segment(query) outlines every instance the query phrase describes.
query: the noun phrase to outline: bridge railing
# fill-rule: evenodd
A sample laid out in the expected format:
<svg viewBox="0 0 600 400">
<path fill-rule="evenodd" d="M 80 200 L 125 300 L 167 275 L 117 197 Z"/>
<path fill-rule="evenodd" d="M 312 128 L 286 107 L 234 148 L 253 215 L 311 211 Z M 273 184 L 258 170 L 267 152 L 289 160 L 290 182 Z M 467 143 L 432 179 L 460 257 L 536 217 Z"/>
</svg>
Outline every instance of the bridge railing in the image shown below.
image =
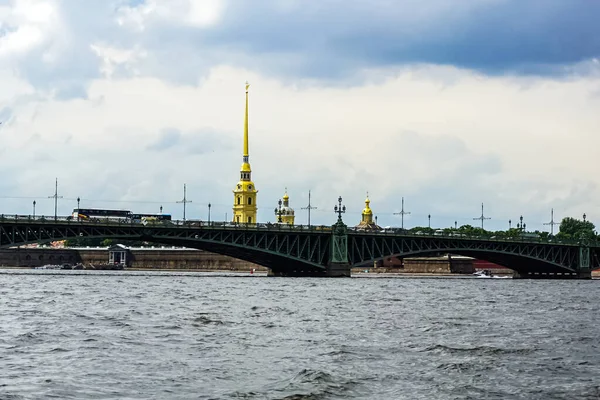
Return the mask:
<svg viewBox="0 0 600 400">
<path fill-rule="evenodd" d="M 239 223 L 219 221 L 189 220 L 168 220 L 143 221 L 127 218 L 123 219 L 111 218 L 78 219 L 71 216 L 64 216 L 24 215 L 12 215 L 0 214 L 0 222 L 9 222 L 28 223 L 32 222 L 52 225 L 57 223 L 70 225 L 91 226 L 108 226 L 121 227 L 128 226 L 153 228 L 157 227 L 209 229 L 222 230 L 244 230 L 294 232 L 332 232 L 332 226 L 322 225 L 293 225 L 281 223 Z M 349 234 L 363 234 L 380 236 L 407 237 L 435 239 L 461 239 L 480 240 L 498 242 L 545 243 L 572 245 L 580 245 L 583 240 L 556 238 L 555 236 L 547 238 L 536 238 L 520 236 L 500 237 L 493 233 L 486 235 L 470 235 L 454 232 L 441 234 L 437 233 L 413 232 L 399 228 L 388 228 L 377 231 L 363 231 L 349 228 Z M 586 240 L 587 245 L 598 247 L 600 242 L 596 239 Z"/>
<path fill-rule="evenodd" d="M 240 223 L 216 221 L 190 220 L 148 220 L 144 221 L 127 218 L 102 218 L 80 219 L 69 216 L 48 216 L 14 215 L 0 214 L 0 222 L 21 222 L 25 223 L 30 222 L 43 223 L 51 225 L 58 223 L 70 225 L 95 226 L 110 226 L 165 227 L 197 228 L 206 229 L 216 229 L 272 231 L 299 231 L 324 232 L 333 230 L 331 226 L 323 225 L 293 225 L 281 223 Z"/>
</svg>

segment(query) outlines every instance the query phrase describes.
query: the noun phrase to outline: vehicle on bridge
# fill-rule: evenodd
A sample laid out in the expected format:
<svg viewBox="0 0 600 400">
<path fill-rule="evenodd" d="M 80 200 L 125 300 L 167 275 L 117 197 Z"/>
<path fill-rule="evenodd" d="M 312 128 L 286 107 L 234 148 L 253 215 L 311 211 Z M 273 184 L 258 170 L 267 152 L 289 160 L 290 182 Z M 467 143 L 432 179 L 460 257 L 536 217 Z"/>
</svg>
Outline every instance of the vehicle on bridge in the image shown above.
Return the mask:
<svg viewBox="0 0 600 400">
<path fill-rule="evenodd" d="M 128 218 L 134 223 L 150 224 L 154 224 L 163 223 L 161 224 L 169 223 L 172 219 L 171 214 L 130 214 L 132 215 Z"/>
<path fill-rule="evenodd" d="M 132 213 L 128 210 L 95 209 L 74 209 L 70 219 L 76 219 L 82 221 L 98 222 L 102 220 L 111 220 L 116 221 L 131 219 Z"/>
</svg>

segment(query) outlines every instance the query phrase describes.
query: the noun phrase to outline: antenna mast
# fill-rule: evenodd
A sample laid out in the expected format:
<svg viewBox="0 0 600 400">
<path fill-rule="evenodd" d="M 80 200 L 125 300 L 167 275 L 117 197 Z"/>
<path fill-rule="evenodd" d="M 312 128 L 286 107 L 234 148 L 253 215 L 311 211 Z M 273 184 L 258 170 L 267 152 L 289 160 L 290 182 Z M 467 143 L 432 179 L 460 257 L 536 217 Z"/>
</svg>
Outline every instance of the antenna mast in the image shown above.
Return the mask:
<svg viewBox="0 0 600 400">
<path fill-rule="evenodd" d="M 306 207 L 302 207 L 303 210 L 308 210 L 308 224 L 310 227 L 311 223 L 311 210 L 313 209 L 317 209 L 317 207 L 312 207 L 311 204 L 311 192 L 309 189 L 308 200 L 308 206 Z"/>
</svg>

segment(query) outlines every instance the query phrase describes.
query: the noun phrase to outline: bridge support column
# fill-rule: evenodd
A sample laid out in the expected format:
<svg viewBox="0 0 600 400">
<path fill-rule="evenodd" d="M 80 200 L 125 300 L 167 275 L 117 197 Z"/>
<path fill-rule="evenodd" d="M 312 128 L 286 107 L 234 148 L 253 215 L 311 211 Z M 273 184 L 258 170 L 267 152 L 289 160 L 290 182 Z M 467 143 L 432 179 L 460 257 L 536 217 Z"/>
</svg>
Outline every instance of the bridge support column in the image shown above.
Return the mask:
<svg viewBox="0 0 600 400">
<path fill-rule="evenodd" d="M 351 273 L 351 269 L 348 260 L 348 244 L 347 227 L 340 218 L 336 224 L 332 226 L 332 236 L 330 254 L 330 260 L 326 270 L 326 276 L 331 277 L 350 277 Z"/>
<path fill-rule="evenodd" d="M 581 246 L 579 249 L 579 259 L 577 275 L 581 277 L 578 279 L 591 279 L 591 263 L 590 248 L 587 246 Z"/>
<path fill-rule="evenodd" d="M 351 277 L 351 269 L 349 263 L 345 263 L 331 263 L 327 266 L 326 273 L 326 277 Z"/>
</svg>

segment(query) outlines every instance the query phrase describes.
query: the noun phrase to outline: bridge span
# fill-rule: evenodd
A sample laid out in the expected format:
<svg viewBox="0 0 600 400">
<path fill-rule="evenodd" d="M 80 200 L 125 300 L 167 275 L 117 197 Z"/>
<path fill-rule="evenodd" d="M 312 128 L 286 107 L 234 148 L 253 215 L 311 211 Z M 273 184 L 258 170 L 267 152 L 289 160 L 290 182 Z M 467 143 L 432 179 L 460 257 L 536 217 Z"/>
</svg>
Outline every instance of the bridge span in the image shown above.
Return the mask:
<svg viewBox="0 0 600 400">
<path fill-rule="evenodd" d="M 432 235 L 415 235 L 402 230 L 375 232 L 361 232 L 348 229 L 340 220 L 332 226 L 313 226 L 270 224 L 238 224 L 215 222 L 209 224 L 196 221 L 172 221 L 157 223 L 137 223 L 127 220 L 79 221 L 65 217 L 38 217 L 11 215 L 0 215 L 0 248 L 14 247 L 31 243 L 41 243 L 80 237 L 140 240 L 199 249 L 230 256 L 265 266 L 276 276 L 349 276 L 351 268 L 372 265 L 376 261 L 391 257 L 426 256 L 448 253 L 473 257 L 502 265 L 515 271 L 515 277 L 526 278 L 556 278 L 560 279 L 577 278 L 582 279 L 591 278 L 591 270 L 600 268 L 600 244 L 596 242 L 575 241 L 565 242 L 527 238 L 505 239 L 476 237 Z"/>
</svg>

